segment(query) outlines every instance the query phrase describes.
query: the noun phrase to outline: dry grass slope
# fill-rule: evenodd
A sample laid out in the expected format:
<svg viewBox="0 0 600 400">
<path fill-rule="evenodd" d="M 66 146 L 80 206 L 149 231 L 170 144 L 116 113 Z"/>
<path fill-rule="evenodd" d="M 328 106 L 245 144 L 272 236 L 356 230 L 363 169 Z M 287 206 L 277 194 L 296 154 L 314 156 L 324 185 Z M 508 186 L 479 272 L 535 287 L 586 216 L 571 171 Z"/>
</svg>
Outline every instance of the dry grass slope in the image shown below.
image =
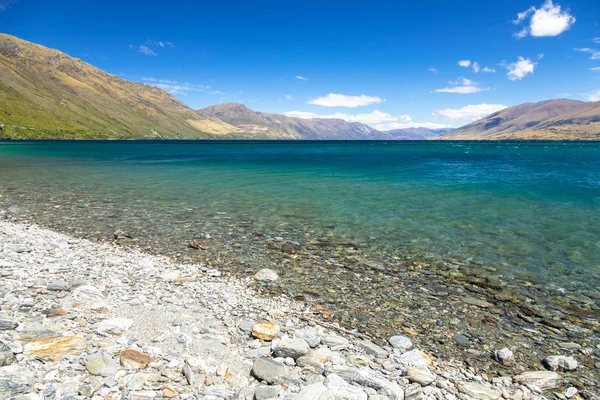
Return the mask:
<svg viewBox="0 0 600 400">
<path fill-rule="evenodd" d="M 122 139 L 145 138 L 188 138 L 237 137 L 244 136 L 243 131 L 219 120 L 202 116 L 166 92 L 156 87 L 126 80 L 110 74 L 59 51 L 25 41 L 9 35 L 0 34 L 0 137 L 13 139 L 34 138 L 115 138 Z"/>
</svg>

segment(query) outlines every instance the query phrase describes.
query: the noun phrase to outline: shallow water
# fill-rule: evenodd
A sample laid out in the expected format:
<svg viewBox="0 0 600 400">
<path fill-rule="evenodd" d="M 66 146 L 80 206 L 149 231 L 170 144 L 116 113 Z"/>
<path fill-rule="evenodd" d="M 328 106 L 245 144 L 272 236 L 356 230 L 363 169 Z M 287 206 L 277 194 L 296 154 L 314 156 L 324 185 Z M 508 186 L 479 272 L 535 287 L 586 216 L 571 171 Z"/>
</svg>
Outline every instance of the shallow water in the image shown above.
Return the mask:
<svg viewBox="0 0 600 400">
<path fill-rule="evenodd" d="M 378 250 L 416 249 L 434 256 L 467 260 L 496 268 L 506 275 L 527 275 L 542 283 L 568 287 L 598 288 L 600 267 L 600 143 L 499 142 L 200 142 L 0 142 L 0 193 L 4 207 L 25 208 L 30 213 L 46 199 L 90 210 L 89 230 L 99 229 L 99 219 L 94 219 L 91 210 L 102 207 L 120 224 L 136 226 L 159 224 L 164 227 L 165 241 L 177 231 L 180 220 L 193 220 L 201 229 L 202 221 L 222 212 L 234 220 L 251 221 L 255 230 L 297 229 L 359 240 Z"/>
</svg>

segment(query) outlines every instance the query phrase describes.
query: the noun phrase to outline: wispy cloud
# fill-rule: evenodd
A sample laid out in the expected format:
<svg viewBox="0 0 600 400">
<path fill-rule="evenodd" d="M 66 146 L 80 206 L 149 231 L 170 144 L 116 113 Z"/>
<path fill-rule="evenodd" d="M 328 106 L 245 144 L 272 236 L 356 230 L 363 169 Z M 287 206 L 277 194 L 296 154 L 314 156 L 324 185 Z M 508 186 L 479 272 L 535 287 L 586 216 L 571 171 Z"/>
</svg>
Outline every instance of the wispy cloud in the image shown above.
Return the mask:
<svg viewBox="0 0 600 400">
<path fill-rule="evenodd" d="M 517 61 L 513 63 L 507 64 L 503 62 L 502 66 L 503 65 L 508 71 L 507 75 L 510 80 L 514 81 L 523 79 L 526 76 L 533 73 L 537 63 L 523 57 L 519 56 Z"/>
<path fill-rule="evenodd" d="M 293 117 L 308 119 L 341 119 L 350 122 L 357 122 L 365 124 L 379 130 L 384 130 L 401 129 L 413 127 L 425 127 L 431 129 L 435 129 L 448 127 L 448 125 L 428 122 L 421 123 L 413 121 L 409 115 L 400 115 L 396 116 L 376 110 L 370 113 L 354 114 L 338 113 L 322 115 L 310 112 L 293 111 L 287 112 L 284 114 Z"/>
<path fill-rule="evenodd" d="M 438 69 L 435 67 L 432 66 L 428 68 L 428 71 L 433 73 L 436 74 L 438 73 Z"/>
<path fill-rule="evenodd" d="M 288 100 L 294 100 L 294 97 L 291 95 L 285 95 L 285 99 Z"/>
<path fill-rule="evenodd" d="M 479 73 L 480 71 L 490 73 L 496 72 L 497 71 L 493 68 L 485 67 L 482 69 L 479 63 L 475 61 L 467 60 L 458 60 L 458 65 L 464 68 L 471 68 L 475 73 Z"/>
<path fill-rule="evenodd" d="M 296 79 L 304 81 L 308 81 L 309 79 L 305 77 L 299 75 L 295 77 Z"/>
<path fill-rule="evenodd" d="M 478 83 L 472 81 L 466 78 L 461 77 L 454 81 L 449 81 L 450 86 L 443 88 L 435 90 L 435 92 L 442 93 L 468 94 L 470 94 L 489 90 L 489 88 L 484 88 L 479 86 Z"/>
<path fill-rule="evenodd" d="M 318 105 L 326 107 L 345 107 L 352 108 L 382 103 L 386 100 L 379 97 L 363 95 L 357 96 L 340 94 L 330 93 L 330 94 L 310 100 L 308 104 Z"/>
<path fill-rule="evenodd" d="M 595 37 L 597 38 L 593 38 L 592 41 L 595 43 L 600 44 L 600 37 Z"/>
<path fill-rule="evenodd" d="M 16 0 L 0 0 L 0 11 L 4 10 L 10 6 L 11 5 L 16 3 L 18 1 Z"/>
<path fill-rule="evenodd" d="M 557 36 L 569 29 L 575 23 L 576 18 L 567 11 L 562 11 L 560 5 L 554 5 L 552 0 L 547 0 L 540 8 L 532 7 L 518 14 L 513 23 L 518 25 L 528 20 L 528 26 L 525 27 L 514 35 L 518 38 L 523 38 L 529 34 L 536 37 Z"/>
<path fill-rule="evenodd" d="M 590 55 L 590 59 L 595 60 L 596 60 L 600 59 L 600 50 L 589 48 L 575 48 L 574 50 L 582 52 L 589 53 Z"/>
<path fill-rule="evenodd" d="M 150 56 L 157 56 L 157 55 L 152 49 L 145 45 L 140 45 L 139 48 L 139 52 Z"/>
<path fill-rule="evenodd" d="M 596 101 L 600 101 L 600 89 L 599 89 L 586 94 L 584 94 L 585 98 L 589 101 L 596 102 Z"/>
<path fill-rule="evenodd" d="M 172 47 L 172 43 L 167 41 L 156 41 L 149 39 L 148 39 L 145 44 L 152 46 L 154 46 L 163 48 L 168 47 Z"/>
<path fill-rule="evenodd" d="M 590 70 L 596 72 L 600 72 L 600 65 L 599 67 L 595 67 L 589 68 Z"/>
<path fill-rule="evenodd" d="M 507 108 L 507 106 L 500 104 L 487 104 L 483 103 L 476 105 L 469 105 L 459 108 L 451 109 L 453 108 L 448 108 L 442 109 L 437 111 L 436 114 L 449 118 L 453 120 L 473 120 L 481 118 L 493 113 L 501 110 Z"/>
<path fill-rule="evenodd" d="M 159 79 L 151 77 L 142 77 L 142 82 L 159 88 L 164 90 L 172 94 L 185 95 L 189 92 L 205 92 L 212 95 L 221 95 L 225 94 L 217 90 L 211 90 L 210 91 L 211 87 L 206 85 L 195 85 L 185 82 L 180 82 L 175 80 L 165 79 Z"/>
</svg>

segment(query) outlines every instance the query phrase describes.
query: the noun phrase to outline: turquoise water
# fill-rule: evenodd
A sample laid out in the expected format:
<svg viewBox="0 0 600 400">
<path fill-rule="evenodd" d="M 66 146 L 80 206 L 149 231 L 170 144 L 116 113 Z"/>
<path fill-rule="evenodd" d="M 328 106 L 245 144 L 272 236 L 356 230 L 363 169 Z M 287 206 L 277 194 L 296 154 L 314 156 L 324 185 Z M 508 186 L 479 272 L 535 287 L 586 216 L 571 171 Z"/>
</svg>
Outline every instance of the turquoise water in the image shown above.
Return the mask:
<svg viewBox="0 0 600 400">
<path fill-rule="evenodd" d="M 233 218 L 249 220 L 262 229 L 278 228 L 305 229 L 359 239 L 378 249 L 414 248 L 435 256 L 468 260 L 498 269 L 505 274 L 526 274 L 543 283 L 573 287 L 597 286 L 600 273 L 600 143 L 497 142 L 0 142 L 0 193 L 3 206 L 25 207 L 31 212 L 46 199 L 60 200 L 68 207 L 84 198 L 95 207 L 105 207 L 125 218 L 136 215 L 137 224 L 157 222 L 177 228 L 177 222 L 183 218 L 198 218 L 222 212 Z"/>
</svg>

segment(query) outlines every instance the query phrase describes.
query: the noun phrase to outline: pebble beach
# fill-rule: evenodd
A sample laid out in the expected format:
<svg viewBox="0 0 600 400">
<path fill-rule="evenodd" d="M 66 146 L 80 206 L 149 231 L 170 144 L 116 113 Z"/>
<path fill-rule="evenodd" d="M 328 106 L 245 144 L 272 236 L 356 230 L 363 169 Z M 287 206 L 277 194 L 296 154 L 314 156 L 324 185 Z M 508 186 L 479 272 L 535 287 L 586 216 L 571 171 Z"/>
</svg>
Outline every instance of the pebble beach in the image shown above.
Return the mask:
<svg viewBox="0 0 600 400">
<path fill-rule="evenodd" d="M 497 346 L 478 351 L 498 367 L 493 374 L 468 361 L 469 357 L 438 357 L 419 344 L 426 340 L 401 329 L 384 343 L 326 318 L 314 304 L 280 295 L 266 295 L 256 288 L 283 279 L 275 270 L 257 267 L 255 275 L 242 277 L 220 271 L 217 265 L 180 263 L 168 258 L 110 244 L 72 237 L 34 225 L 0 221 L 0 398 L 5 399 L 270 399 L 346 399 L 350 400 L 455 399 L 598 399 L 600 347 L 597 326 L 583 340 L 575 340 L 539 360 L 537 368 L 525 368 L 518 363 L 524 349 Z M 473 338 L 453 335 L 456 346 Z M 467 307 L 482 307 L 466 296 Z"/>
</svg>

